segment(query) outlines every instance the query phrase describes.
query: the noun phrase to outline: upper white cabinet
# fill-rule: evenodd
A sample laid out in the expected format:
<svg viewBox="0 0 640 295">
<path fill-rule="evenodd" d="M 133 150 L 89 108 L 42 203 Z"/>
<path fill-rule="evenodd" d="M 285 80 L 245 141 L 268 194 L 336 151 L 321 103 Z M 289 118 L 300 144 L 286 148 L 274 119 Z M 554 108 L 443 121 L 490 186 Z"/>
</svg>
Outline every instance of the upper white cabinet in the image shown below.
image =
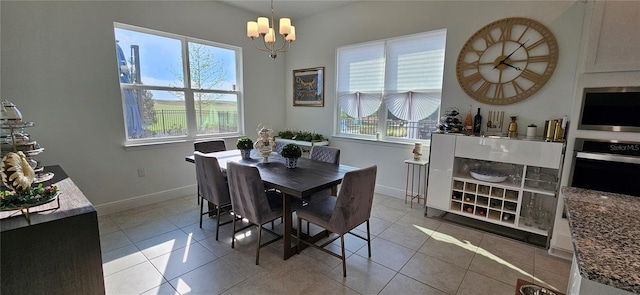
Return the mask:
<svg viewBox="0 0 640 295">
<path fill-rule="evenodd" d="M 592 1 L 591 18 L 587 36 L 588 40 L 585 67 L 585 72 L 606 72 L 635 71 L 640 70 L 640 1 L 599 1 Z"/>
</svg>

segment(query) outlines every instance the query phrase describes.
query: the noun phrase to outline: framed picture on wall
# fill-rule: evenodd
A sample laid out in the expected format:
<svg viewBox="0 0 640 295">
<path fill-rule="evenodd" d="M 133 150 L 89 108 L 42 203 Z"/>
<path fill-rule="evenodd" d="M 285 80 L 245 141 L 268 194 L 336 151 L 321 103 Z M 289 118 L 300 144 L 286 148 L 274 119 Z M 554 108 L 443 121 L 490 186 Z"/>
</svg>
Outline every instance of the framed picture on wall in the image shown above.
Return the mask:
<svg viewBox="0 0 640 295">
<path fill-rule="evenodd" d="M 293 70 L 293 106 L 315 106 L 324 107 L 324 67 L 318 67 L 316 68 Z"/>
</svg>

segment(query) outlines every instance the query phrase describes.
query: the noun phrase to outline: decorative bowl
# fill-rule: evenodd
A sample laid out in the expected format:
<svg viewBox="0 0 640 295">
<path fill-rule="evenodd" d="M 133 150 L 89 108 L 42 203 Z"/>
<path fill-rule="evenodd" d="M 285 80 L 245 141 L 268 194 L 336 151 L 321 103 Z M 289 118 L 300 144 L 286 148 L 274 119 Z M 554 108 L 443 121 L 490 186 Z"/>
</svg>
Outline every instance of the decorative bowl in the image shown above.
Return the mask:
<svg viewBox="0 0 640 295">
<path fill-rule="evenodd" d="M 520 294 L 525 295 L 556 295 L 556 293 L 549 290 L 545 288 L 535 285 L 524 285 L 520 287 Z"/>
<path fill-rule="evenodd" d="M 478 180 L 495 183 L 502 182 L 506 180 L 508 176 L 498 171 L 486 170 L 475 169 L 470 171 L 470 175 L 474 178 Z"/>
</svg>

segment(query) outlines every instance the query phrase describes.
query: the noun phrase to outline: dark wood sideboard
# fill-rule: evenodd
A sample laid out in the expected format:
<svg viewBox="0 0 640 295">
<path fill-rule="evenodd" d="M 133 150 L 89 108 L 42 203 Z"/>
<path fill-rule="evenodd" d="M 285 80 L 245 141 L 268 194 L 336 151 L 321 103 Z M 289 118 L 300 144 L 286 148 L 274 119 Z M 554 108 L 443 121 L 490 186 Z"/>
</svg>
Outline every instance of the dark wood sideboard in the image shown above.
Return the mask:
<svg viewBox="0 0 640 295">
<path fill-rule="evenodd" d="M 45 171 L 54 172 L 54 178 L 46 183 L 58 185 L 60 193 L 60 208 L 44 212 L 30 214 L 31 226 L 20 212 L 13 211 L 0 212 L 0 293 L 4 295 L 17 294 L 105 294 L 97 214 L 94 207 L 80 190 L 59 166 L 46 166 Z M 32 209 L 33 211 L 57 207 L 56 201 Z"/>
</svg>

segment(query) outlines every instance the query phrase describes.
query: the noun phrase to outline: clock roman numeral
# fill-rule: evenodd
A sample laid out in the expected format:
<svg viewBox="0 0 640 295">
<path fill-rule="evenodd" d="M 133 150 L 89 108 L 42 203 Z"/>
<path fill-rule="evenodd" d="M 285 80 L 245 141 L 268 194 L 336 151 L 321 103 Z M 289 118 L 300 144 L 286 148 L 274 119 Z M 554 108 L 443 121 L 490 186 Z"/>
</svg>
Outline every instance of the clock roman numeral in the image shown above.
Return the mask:
<svg viewBox="0 0 640 295">
<path fill-rule="evenodd" d="M 487 31 L 482 34 L 478 36 L 485 40 L 485 44 L 487 48 L 496 43 L 496 42 L 491 34 L 491 31 Z"/>
<path fill-rule="evenodd" d="M 464 62 L 461 67 L 462 69 L 463 70 L 474 70 L 478 68 L 479 64 L 479 62 L 477 61 L 475 61 L 470 63 Z"/>
<path fill-rule="evenodd" d="M 511 36 L 512 26 L 513 25 L 507 24 L 502 24 L 500 27 L 500 31 L 501 33 L 499 37 L 498 41 L 504 41 L 509 40 Z"/>
<path fill-rule="evenodd" d="M 514 80 L 515 81 L 512 81 L 513 86 L 516 93 L 516 95 L 518 95 L 526 90 L 521 86 Z"/>
<path fill-rule="evenodd" d="M 466 84 L 469 85 L 473 85 L 482 79 L 481 73 L 477 72 L 469 76 L 462 78 L 464 79 Z"/>
<path fill-rule="evenodd" d="M 530 63 L 545 62 L 549 63 L 551 59 L 551 56 L 549 55 L 543 55 L 539 56 L 532 56 L 528 58 L 528 62 Z"/>
<path fill-rule="evenodd" d="M 542 79 L 542 75 L 534 72 L 528 69 L 524 69 L 526 70 L 523 70 L 520 76 L 520 77 L 524 78 L 533 82 L 537 82 L 541 80 Z"/>
<path fill-rule="evenodd" d="M 487 93 L 491 85 L 491 83 L 486 81 L 476 90 L 476 94 L 480 97 L 487 97 Z"/>
<path fill-rule="evenodd" d="M 529 45 L 530 46 L 525 46 L 527 50 L 528 51 L 529 51 L 534 48 L 540 45 L 545 43 L 545 40 L 543 39 L 541 39 L 539 40 L 534 43 Z"/>
<path fill-rule="evenodd" d="M 504 97 L 504 91 L 503 84 L 499 83 L 497 85 L 496 83 L 496 88 L 494 94 L 494 99 L 503 99 Z"/>
<path fill-rule="evenodd" d="M 531 27 L 526 27 L 521 34 L 517 40 L 516 39 L 517 43 L 523 44 L 522 43 L 522 39 L 525 35 L 529 29 Z"/>
</svg>

